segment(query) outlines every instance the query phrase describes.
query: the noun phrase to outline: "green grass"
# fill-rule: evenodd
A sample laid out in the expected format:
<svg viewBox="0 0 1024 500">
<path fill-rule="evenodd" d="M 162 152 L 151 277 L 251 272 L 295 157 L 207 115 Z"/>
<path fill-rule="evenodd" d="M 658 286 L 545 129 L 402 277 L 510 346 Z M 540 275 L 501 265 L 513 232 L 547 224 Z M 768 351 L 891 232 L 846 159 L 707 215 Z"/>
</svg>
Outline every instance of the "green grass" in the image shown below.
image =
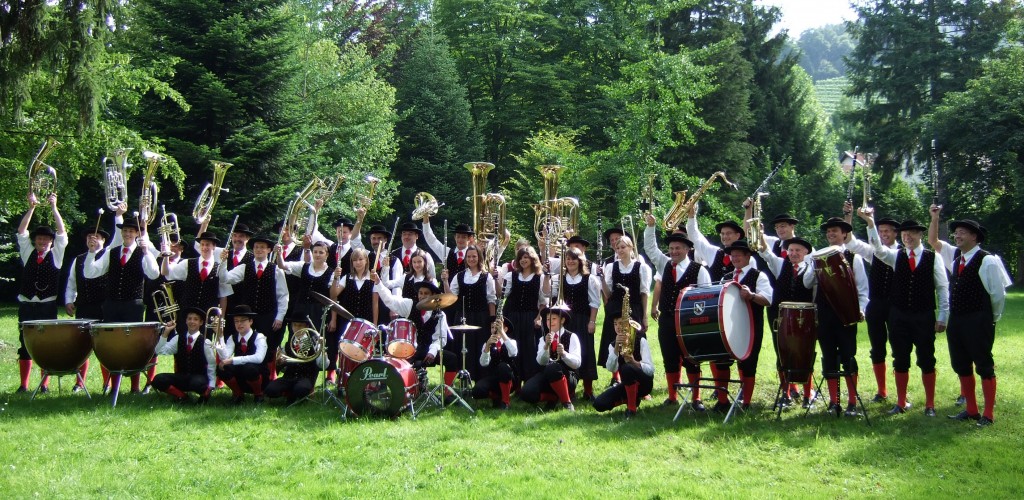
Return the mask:
<svg viewBox="0 0 1024 500">
<path fill-rule="evenodd" d="M 291 409 L 279 405 L 228 407 L 226 393 L 218 392 L 208 407 L 174 405 L 162 396 L 122 396 L 116 409 L 100 396 L 98 370 L 90 370 L 91 402 L 80 394 L 44 395 L 29 403 L 28 396 L 10 393 L 17 386 L 15 309 L 0 308 L 0 360 L 0 490 L 5 498 L 46 497 L 207 497 L 409 497 L 701 497 L 729 498 L 772 497 L 950 497 L 983 491 L 986 498 L 1024 497 L 1021 412 L 1024 341 L 1024 294 L 1013 293 L 998 331 L 996 354 L 999 391 L 995 425 L 985 429 L 948 420 L 958 388 L 941 335 L 936 344 L 939 367 L 937 402 L 940 419 L 924 418 L 918 372 L 912 370 L 911 399 L 916 405 L 910 413 L 896 417 L 884 416 L 889 405 L 869 405 L 872 427 L 856 420 L 790 411 L 777 423 L 769 408 L 774 392 L 774 355 L 769 345 L 762 348 L 755 410 L 723 426 L 717 417 L 687 415 L 672 423 L 673 410 L 656 406 L 665 398 L 665 382 L 658 358 L 654 401 L 644 403 L 637 418 L 624 422 L 621 411 L 601 415 L 582 402 L 575 413 L 543 413 L 519 402 L 508 413 L 497 413 L 484 404 L 474 417 L 461 409 L 421 412 L 419 419 L 339 421 L 337 411 L 311 402 Z M 859 386 L 863 394 L 873 394 L 874 380 L 864 369 Z M 867 368 L 867 340 L 862 326 L 858 359 Z"/>
</svg>

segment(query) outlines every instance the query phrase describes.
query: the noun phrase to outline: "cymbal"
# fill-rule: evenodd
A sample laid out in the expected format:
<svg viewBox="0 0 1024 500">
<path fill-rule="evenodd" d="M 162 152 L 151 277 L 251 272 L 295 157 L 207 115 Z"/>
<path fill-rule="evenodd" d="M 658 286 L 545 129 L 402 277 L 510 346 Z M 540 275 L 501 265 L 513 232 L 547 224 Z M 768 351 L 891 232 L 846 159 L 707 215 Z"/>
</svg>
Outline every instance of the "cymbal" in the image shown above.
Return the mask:
<svg viewBox="0 0 1024 500">
<path fill-rule="evenodd" d="M 454 326 L 450 326 L 449 329 L 453 331 L 472 331 L 481 329 L 481 327 L 473 325 L 465 324 L 459 324 Z"/>
<path fill-rule="evenodd" d="M 448 307 L 454 304 L 458 298 L 456 295 L 449 293 L 443 293 L 439 294 L 436 294 L 420 301 L 416 305 L 417 310 L 433 310 Z"/>
<path fill-rule="evenodd" d="M 330 309 L 346 320 L 353 319 L 354 315 L 348 311 L 342 306 L 328 297 L 316 292 L 310 292 L 312 296 L 322 305 Z"/>
</svg>

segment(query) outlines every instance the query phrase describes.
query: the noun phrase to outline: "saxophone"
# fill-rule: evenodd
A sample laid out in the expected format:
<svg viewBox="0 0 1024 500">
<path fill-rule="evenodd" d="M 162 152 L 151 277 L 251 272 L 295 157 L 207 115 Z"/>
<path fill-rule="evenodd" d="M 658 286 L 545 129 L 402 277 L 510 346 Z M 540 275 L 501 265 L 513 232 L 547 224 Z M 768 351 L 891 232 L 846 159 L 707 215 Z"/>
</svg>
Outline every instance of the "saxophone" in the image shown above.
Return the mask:
<svg viewBox="0 0 1024 500">
<path fill-rule="evenodd" d="M 670 232 L 678 228 L 679 224 L 684 221 L 690 211 L 719 176 L 725 184 L 735 190 L 739 188 L 736 185 L 728 180 L 724 171 L 717 171 L 711 175 L 699 189 L 687 200 L 687 190 L 678 191 L 674 192 L 674 201 L 668 212 L 663 220 L 663 229 Z"/>
<path fill-rule="evenodd" d="M 749 227 L 748 238 L 751 249 L 755 252 L 763 252 L 767 247 L 764 241 L 763 230 L 761 223 L 762 211 L 762 198 L 770 194 L 766 192 L 758 192 L 754 197 L 752 204 L 752 214 L 751 218 L 745 221 Z"/>
<path fill-rule="evenodd" d="M 636 337 L 636 332 L 641 329 L 641 325 L 631 318 L 630 293 L 628 287 L 620 283 L 616 285 L 624 290 L 623 301 L 621 317 L 615 321 L 618 332 L 626 332 L 626 341 L 620 344 L 617 340 L 615 347 L 616 353 L 620 356 L 632 355 Z"/>
</svg>

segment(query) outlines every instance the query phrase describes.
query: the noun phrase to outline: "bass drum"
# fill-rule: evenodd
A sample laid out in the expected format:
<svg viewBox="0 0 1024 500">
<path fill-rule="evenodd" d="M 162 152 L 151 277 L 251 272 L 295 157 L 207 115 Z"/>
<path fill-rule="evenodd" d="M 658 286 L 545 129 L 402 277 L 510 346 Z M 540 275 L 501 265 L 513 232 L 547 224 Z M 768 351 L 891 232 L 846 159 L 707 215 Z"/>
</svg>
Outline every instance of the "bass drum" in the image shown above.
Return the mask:
<svg viewBox="0 0 1024 500">
<path fill-rule="evenodd" d="M 814 368 L 817 333 L 816 305 L 812 303 L 798 302 L 782 302 L 779 306 L 779 315 L 776 325 L 779 359 L 782 368 L 789 378 L 788 382 L 799 383 L 807 383 Z"/>
<path fill-rule="evenodd" d="M 703 287 L 687 287 L 679 294 L 675 308 L 676 330 L 677 338 L 684 356 L 695 362 L 710 361 L 720 361 L 732 359 L 743 361 L 750 356 L 754 341 L 753 313 L 749 304 L 740 297 L 740 285 L 730 281 L 719 284 Z"/>
<path fill-rule="evenodd" d="M 78 369 L 87 361 L 93 349 L 93 343 L 89 327 L 93 320 L 37 320 L 20 322 L 19 327 L 22 332 L 26 349 L 31 357 L 48 375 L 68 375 L 77 373 Z"/>
<path fill-rule="evenodd" d="M 835 246 L 831 246 L 815 252 L 811 254 L 814 264 L 814 270 L 818 283 L 818 288 L 841 322 L 847 326 L 856 325 L 861 319 L 857 290 L 853 271 L 843 254 L 842 248 Z"/>
<path fill-rule="evenodd" d="M 90 325 L 96 356 L 100 363 L 112 373 L 128 375 L 138 373 L 147 369 L 155 353 L 155 348 L 158 342 L 162 325 L 156 321 L 145 323 L 94 323 Z"/>
<path fill-rule="evenodd" d="M 396 418 L 403 410 L 411 405 L 412 401 L 419 393 L 420 386 L 417 373 L 406 360 L 390 358 L 385 359 L 375 358 L 361 363 L 350 373 L 346 385 L 346 399 L 350 410 L 359 416 L 370 415 L 378 415 Z"/>
</svg>

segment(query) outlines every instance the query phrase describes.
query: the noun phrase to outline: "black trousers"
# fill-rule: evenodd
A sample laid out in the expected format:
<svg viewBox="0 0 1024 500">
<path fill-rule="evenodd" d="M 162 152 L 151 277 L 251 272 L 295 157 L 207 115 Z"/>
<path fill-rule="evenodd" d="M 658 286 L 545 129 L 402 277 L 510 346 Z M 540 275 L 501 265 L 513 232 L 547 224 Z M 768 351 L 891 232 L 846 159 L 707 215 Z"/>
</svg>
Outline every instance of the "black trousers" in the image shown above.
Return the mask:
<svg viewBox="0 0 1024 500">
<path fill-rule="evenodd" d="M 150 386 L 159 391 L 166 392 L 172 386 L 183 392 L 194 392 L 198 394 L 203 394 L 209 386 L 209 381 L 207 375 L 167 373 L 156 374 Z"/>
<path fill-rule="evenodd" d="M 287 395 L 287 401 L 290 403 L 312 394 L 316 382 L 305 377 L 297 377 L 295 378 L 279 378 L 268 383 L 265 389 L 265 395 L 270 398 L 275 398 Z"/>
<path fill-rule="evenodd" d="M 902 310 L 891 306 L 889 315 L 888 334 L 892 349 L 894 371 L 904 373 L 909 372 L 910 366 L 911 350 L 916 352 L 917 364 L 923 374 L 935 373 L 936 360 L 934 352 L 935 334 L 935 311 L 914 312 Z"/>
<path fill-rule="evenodd" d="M 556 395 L 550 384 L 561 379 L 562 377 L 566 377 L 570 399 L 574 393 L 578 380 L 575 371 L 569 369 L 559 362 L 549 364 L 544 367 L 541 372 L 536 374 L 526 381 L 520 391 L 520 397 L 524 402 L 536 404 L 541 401 L 541 394 L 549 394 Z"/>
<path fill-rule="evenodd" d="M 452 352 L 446 349 L 442 349 L 429 364 L 425 362 L 428 352 L 427 348 L 417 349 L 417 353 L 408 361 L 415 367 L 432 367 L 436 366 L 441 362 L 446 372 L 454 371 L 458 371 L 461 364 L 460 359 Z"/>
<path fill-rule="evenodd" d="M 778 346 L 778 333 L 776 329 L 776 321 L 779 316 L 779 308 L 776 304 L 767 308 L 768 327 L 771 333 L 772 339 L 772 344 L 776 357 L 776 370 L 782 372 L 781 358 Z"/>
<path fill-rule="evenodd" d="M 754 339 L 750 355 L 747 359 L 738 362 L 738 367 L 744 377 L 754 377 L 756 374 L 760 351 L 762 346 L 763 338 L 763 319 L 759 317 L 754 317 Z"/>
<path fill-rule="evenodd" d="M 856 374 L 858 370 L 856 355 L 857 346 L 856 339 L 857 325 L 844 326 L 829 306 L 818 305 L 818 340 L 822 353 L 822 370 L 826 378 L 837 378 L 840 367 L 850 374 Z"/>
<path fill-rule="evenodd" d="M 136 323 L 144 321 L 146 307 L 142 299 L 130 300 L 108 300 L 103 303 L 102 308 L 104 322 L 111 323 Z"/>
<path fill-rule="evenodd" d="M 887 323 L 890 317 L 891 309 L 889 302 L 883 299 L 874 299 L 868 302 L 865 312 L 865 318 L 870 345 L 870 357 L 872 364 L 883 363 L 887 355 L 887 343 L 889 339 L 889 326 Z"/>
<path fill-rule="evenodd" d="M 983 380 L 995 377 L 992 349 L 994 343 L 995 325 L 991 311 L 980 311 L 975 313 L 961 314 L 950 313 L 946 334 L 952 368 L 959 376 L 970 376 L 973 369 Z"/>
<path fill-rule="evenodd" d="M 76 319 L 92 319 L 98 321 L 103 321 L 104 316 L 103 315 L 102 303 L 76 303 L 75 315 Z"/>
<path fill-rule="evenodd" d="M 472 393 L 473 399 L 489 399 L 491 392 L 500 393 L 499 383 L 508 383 L 514 381 L 514 373 L 511 366 L 507 363 L 501 362 L 497 362 L 492 359 L 491 364 L 485 367 L 481 367 L 482 371 L 482 377 L 476 381 Z"/>
<path fill-rule="evenodd" d="M 236 378 L 240 382 L 247 382 L 255 380 L 262 377 L 264 386 L 268 380 L 268 370 L 265 364 L 248 364 L 236 365 L 232 364 L 217 369 L 217 376 L 226 382 Z M 244 392 L 248 392 L 249 388 L 247 384 L 239 384 Z"/>
<path fill-rule="evenodd" d="M 699 365 L 684 356 L 680 347 L 675 328 L 675 319 L 673 311 L 662 312 L 658 322 L 658 341 L 662 353 L 664 369 L 666 374 L 677 373 L 681 371 L 681 366 L 685 369 L 686 373 L 694 374 L 700 372 Z M 606 345 L 603 349 L 607 349 Z"/>
<path fill-rule="evenodd" d="M 628 364 L 620 364 L 619 371 L 622 382 L 621 384 L 616 384 L 606 390 L 596 397 L 593 405 L 596 411 L 600 412 L 609 411 L 615 407 L 626 403 L 627 396 L 625 387 L 634 383 L 638 383 L 637 404 L 646 396 L 651 394 L 653 386 L 653 375 L 649 376 L 643 373 L 642 369 L 636 367 Z"/>
<path fill-rule="evenodd" d="M 57 303 L 56 300 L 47 302 L 23 302 L 19 303 L 18 316 L 19 323 L 24 321 L 45 320 L 52 320 L 57 318 Z M 31 358 L 25 346 L 23 333 L 19 327 L 19 344 L 18 355 L 20 360 L 30 360 Z"/>
</svg>

